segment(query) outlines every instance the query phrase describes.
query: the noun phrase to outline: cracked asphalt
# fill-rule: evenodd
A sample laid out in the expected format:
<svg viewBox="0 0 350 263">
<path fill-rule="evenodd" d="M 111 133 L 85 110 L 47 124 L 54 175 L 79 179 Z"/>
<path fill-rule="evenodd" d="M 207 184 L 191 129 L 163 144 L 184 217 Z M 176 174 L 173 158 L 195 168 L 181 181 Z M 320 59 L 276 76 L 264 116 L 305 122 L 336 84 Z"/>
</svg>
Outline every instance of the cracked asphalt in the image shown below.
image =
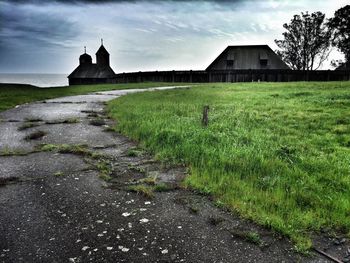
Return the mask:
<svg viewBox="0 0 350 263">
<path fill-rule="evenodd" d="M 156 162 L 146 153 L 130 154 L 130 150 L 137 150 L 137 144 L 127 138 L 108 129 L 113 123 L 104 113 L 105 102 L 133 92 L 142 92 L 146 90 L 122 90 L 94 93 L 86 95 L 67 97 L 22 105 L 10 110 L 0 113 L 0 151 L 2 155 L 0 159 L 0 262 L 332 262 L 318 254 L 303 256 L 295 252 L 292 243 L 285 238 L 215 206 L 209 198 L 179 187 L 181 181 L 186 175 L 186 167 L 172 167 Z M 44 151 L 37 147 L 43 144 L 61 144 L 82 145 L 92 153 L 98 154 L 99 158 L 70 152 Z M 156 184 L 168 185 L 167 189 L 154 193 L 153 199 L 129 189 L 146 178 L 153 178 Z M 97 165 L 102 160 L 108 168 L 108 181 L 102 180 Z M 24 140 L 26 136 L 42 130 L 45 135 L 34 140 Z M 104 119 L 105 125 L 92 125 L 91 119 Z M 27 123 L 36 123 L 33 127 L 22 128 Z M 248 238 L 253 232 L 258 239 Z"/>
</svg>

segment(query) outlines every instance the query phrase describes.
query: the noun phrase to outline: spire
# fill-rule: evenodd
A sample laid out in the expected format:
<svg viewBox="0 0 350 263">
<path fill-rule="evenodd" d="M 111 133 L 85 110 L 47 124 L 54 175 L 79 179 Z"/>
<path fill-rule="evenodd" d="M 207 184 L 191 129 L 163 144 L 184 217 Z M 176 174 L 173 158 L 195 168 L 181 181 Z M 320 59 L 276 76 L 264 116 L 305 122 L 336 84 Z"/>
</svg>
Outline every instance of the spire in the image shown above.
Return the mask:
<svg viewBox="0 0 350 263">
<path fill-rule="evenodd" d="M 84 54 L 86 54 L 86 46 L 84 46 Z"/>
<path fill-rule="evenodd" d="M 101 37 L 101 45 L 97 52 L 96 53 L 96 61 L 97 65 L 102 66 L 109 66 L 109 54 L 108 52 L 103 45 L 103 40 Z"/>
</svg>

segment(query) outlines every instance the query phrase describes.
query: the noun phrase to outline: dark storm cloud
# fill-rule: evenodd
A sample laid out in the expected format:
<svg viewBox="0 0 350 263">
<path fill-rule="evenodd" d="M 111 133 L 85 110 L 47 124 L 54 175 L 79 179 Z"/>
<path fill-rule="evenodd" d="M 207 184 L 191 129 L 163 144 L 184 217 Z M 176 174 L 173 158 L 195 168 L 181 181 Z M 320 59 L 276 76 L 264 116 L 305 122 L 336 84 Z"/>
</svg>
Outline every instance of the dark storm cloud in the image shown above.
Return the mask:
<svg viewBox="0 0 350 263">
<path fill-rule="evenodd" d="M 70 40 L 75 38 L 78 33 L 73 23 L 56 16 L 47 12 L 36 11 L 31 9 L 15 8 L 12 4 L 0 2 L 0 68 L 10 71 L 17 70 L 23 67 L 30 68 L 31 63 L 36 62 L 44 67 L 51 60 L 50 56 L 45 58 L 44 54 L 55 54 L 58 50 L 63 48 L 68 45 Z"/>
<path fill-rule="evenodd" d="M 39 0 L 5 0 L 5 2 L 15 3 L 22 4 L 46 4 L 55 3 L 76 4 L 95 4 L 116 3 L 136 3 L 141 2 L 156 3 L 177 2 L 205 2 L 222 3 L 229 4 L 258 1 L 259 0 L 49 0 L 45 1 Z"/>
<path fill-rule="evenodd" d="M 5 5 L 0 13 L 0 17 L 3 22 L 0 31 L 0 37 L 4 40 L 10 41 L 17 40 L 15 41 L 30 40 L 37 42 L 47 42 L 54 43 L 64 39 L 74 37 L 77 33 L 72 23 L 53 16 L 49 14 L 41 13 L 36 13 L 22 12 L 22 10 L 15 9 Z"/>
</svg>

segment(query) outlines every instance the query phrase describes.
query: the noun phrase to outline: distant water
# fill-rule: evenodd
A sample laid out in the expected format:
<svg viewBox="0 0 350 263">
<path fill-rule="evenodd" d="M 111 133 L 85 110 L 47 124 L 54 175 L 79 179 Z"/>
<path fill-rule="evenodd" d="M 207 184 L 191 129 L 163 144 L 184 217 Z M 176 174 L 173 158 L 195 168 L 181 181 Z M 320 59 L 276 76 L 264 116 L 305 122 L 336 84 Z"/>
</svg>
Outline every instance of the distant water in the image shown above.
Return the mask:
<svg viewBox="0 0 350 263">
<path fill-rule="evenodd" d="M 40 87 L 48 87 L 67 86 L 68 84 L 68 80 L 67 78 L 68 74 L 8 74 L 0 73 L 0 83 L 10 83 L 25 84 L 29 84 Z"/>
</svg>

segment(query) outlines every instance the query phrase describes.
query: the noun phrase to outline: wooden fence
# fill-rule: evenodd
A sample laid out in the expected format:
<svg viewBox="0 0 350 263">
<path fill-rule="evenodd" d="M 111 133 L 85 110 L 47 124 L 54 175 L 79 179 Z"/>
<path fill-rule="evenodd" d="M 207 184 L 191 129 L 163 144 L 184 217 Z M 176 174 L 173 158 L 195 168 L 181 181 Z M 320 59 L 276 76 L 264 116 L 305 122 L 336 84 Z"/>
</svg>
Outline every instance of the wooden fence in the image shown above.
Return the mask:
<svg viewBox="0 0 350 263">
<path fill-rule="evenodd" d="M 141 72 L 137 72 L 116 74 L 116 78 L 115 79 L 117 83 L 149 82 L 191 82 L 195 83 L 214 82 L 255 82 L 259 81 L 278 82 L 301 81 L 350 81 L 350 70 L 326 70 L 310 71 L 288 70 L 270 70 L 266 69 L 264 70 L 226 70 L 204 71 L 163 71 Z"/>
</svg>

